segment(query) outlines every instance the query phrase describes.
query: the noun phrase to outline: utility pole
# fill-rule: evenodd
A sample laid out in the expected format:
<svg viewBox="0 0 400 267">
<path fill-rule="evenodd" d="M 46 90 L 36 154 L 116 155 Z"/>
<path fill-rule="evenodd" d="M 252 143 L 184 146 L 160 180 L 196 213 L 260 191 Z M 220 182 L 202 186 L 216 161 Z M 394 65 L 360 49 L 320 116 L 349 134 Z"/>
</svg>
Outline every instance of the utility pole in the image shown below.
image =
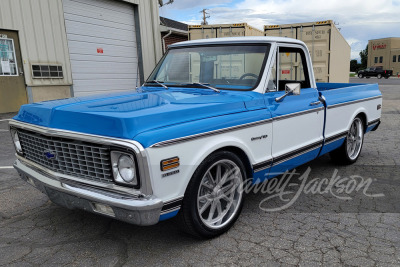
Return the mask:
<svg viewBox="0 0 400 267">
<path fill-rule="evenodd" d="M 208 14 L 207 11 L 209 9 L 204 9 L 201 11 L 199 12 L 203 14 L 203 20 L 201 24 L 202 25 L 208 25 L 208 23 L 206 19 L 209 18 L 210 18 L 209 12 Z"/>
</svg>

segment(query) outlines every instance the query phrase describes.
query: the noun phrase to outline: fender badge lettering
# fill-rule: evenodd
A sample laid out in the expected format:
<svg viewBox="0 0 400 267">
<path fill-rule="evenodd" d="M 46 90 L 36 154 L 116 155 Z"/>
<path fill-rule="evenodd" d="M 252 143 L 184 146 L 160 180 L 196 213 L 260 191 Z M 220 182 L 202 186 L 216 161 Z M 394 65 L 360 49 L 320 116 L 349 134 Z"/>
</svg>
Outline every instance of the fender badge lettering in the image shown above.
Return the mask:
<svg viewBox="0 0 400 267">
<path fill-rule="evenodd" d="M 176 174 L 180 172 L 179 170 L 174 170 L 176 171 L 167 172 L 169 173 L 162 174 L 162 178 L 170 176 Z"/>
<path fill-rule="evenodd" d="M 261 135 L 263 136 L 253 137 L 252 136 L 251 141 L 254 141 L 264 139 L 268 137 L 268 135 Z"/>
</svg>

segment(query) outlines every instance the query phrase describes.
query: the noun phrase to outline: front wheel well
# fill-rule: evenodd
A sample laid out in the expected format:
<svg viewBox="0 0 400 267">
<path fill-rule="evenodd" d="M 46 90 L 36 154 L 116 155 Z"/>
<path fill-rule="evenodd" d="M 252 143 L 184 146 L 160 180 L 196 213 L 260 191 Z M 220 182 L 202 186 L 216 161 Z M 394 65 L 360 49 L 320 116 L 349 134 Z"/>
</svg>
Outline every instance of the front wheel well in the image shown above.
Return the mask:
<svg viewBox="0 0 400 267">
<path fill-rule="evenodd" d="M 243 165 L 244 165 L 246 170 L 245 170 L 247 178 L 248 178 L 252 177 L 253 173 L 253 171 L 252 166 L 246 153 L 241 149 L 237 147 L 233 146 L 228 146 L 226 147 L 222 147 L 212 153 L 214 153 L 220 151 L 228 151 L 233 153 L 239 157 L 242 161 Z"/>
</svg>

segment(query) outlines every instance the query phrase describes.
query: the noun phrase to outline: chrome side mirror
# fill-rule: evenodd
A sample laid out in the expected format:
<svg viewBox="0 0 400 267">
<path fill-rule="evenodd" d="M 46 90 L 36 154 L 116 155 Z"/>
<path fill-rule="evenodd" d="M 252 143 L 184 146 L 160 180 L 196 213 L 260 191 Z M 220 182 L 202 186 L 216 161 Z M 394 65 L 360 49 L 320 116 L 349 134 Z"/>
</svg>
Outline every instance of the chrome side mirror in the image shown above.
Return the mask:
<svg viewBox="0 0 400 267">
<path fill-rule="evenodd" d="M 299 83 L 289 83 L 285 85 L 285 94 L 281 96 L 276 98 L 275 101 L 278 102 L 282 101 L 286 96 L 291 95 L 300 95 L 301 84 Z"/>
</svg>

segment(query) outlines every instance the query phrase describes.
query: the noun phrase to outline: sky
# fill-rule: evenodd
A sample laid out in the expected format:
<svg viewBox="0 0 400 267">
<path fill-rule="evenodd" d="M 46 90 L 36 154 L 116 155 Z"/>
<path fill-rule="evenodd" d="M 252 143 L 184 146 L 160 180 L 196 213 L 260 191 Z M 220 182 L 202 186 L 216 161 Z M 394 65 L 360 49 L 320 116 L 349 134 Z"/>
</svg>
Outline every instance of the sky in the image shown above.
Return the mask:
<svg viewBox="0 0 400 267">
<path fill-rule="evenodd" d="M 333 20 L 348 43 L 351 47 L 351 59 L 355 59 L 360 60 L 359 52 L 365 48 L 369 40 L 390 37 L 400 37 L 400 0 L 287 0 L 176 0 L 171 4 L 160 7 L 160 16 L 183 22 L 192 25 L 200 25 L 202 18 L 201 9 L 206 8 L 211 17 L 207 20 L 209 24 L 229 24 L 245 22 L 254 27 L 263 30 L 264 25 L 275 25 L 328 20 Z"/>
</svg>

